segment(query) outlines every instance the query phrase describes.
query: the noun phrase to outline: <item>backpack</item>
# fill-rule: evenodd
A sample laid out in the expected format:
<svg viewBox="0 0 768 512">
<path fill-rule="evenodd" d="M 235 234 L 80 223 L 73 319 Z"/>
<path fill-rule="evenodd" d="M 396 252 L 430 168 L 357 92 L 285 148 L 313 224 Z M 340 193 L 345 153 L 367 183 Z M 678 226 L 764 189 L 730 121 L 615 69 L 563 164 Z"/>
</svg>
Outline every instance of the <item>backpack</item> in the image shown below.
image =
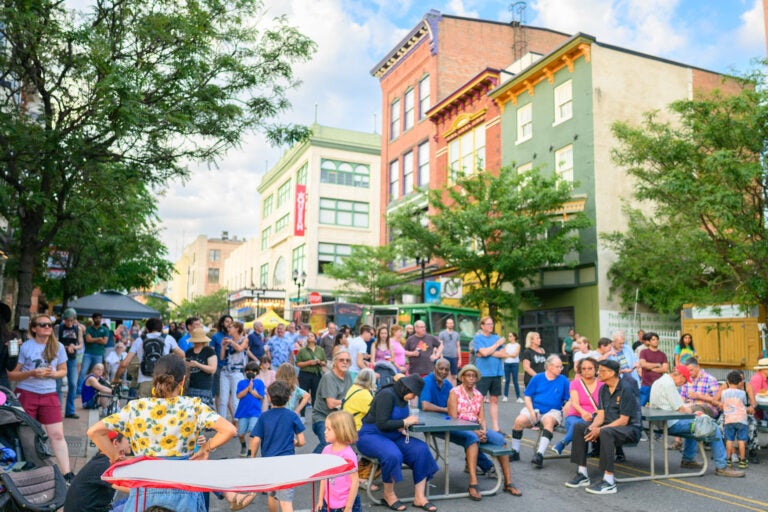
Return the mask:
<svg viewBox="0 0 768 512">
<path fill-rule="evenodd" d="M 143 340 L 143 354 L 140 366 L 141 373 L 146 376 L 151 377 L 153 374 L 156 361 L 164 355 L 165 342 L 162 336 Z"/>
<path fill-rule="evenodd" d="M 716 433 L 718 429 L 717 422 L 707 415 L 702 413 L 701 415 L 697 416 L 691 424 L 691 433 L 698 439 L 705 439 L 713 437 Z"/>
</svg>

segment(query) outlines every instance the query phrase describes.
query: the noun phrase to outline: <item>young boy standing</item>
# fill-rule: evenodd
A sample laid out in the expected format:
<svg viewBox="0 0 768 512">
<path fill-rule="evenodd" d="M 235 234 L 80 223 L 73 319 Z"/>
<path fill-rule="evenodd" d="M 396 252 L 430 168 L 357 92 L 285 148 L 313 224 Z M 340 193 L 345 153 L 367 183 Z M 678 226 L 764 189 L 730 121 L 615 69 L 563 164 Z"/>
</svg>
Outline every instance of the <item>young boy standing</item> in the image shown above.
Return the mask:
<svg viewBox="0 0 768 512">
<path fill-rule="evenodd" d="M 239 403 L 234 415 L 238 426 L 238 434 L 241 444 L 241 452 L 239 456 L 244 457 L 250 456 L 246 443 L 246 435 L 253 430 L 262 412 L 262 403 L 265 393 L 265 387 L 263 381 L 257 378 L 259 366 L 255 361 L 250 361 L 245 368 L 245 379 L 238 382 L 236 390 Z"/>
<path fill-rule="evenodd" d="M 289 384 L 278 379 L 269 386 L 268 394 L 273 408 L 261 414 L 251 433 L 251 456 L 255 457 L 260 446 L 262 457 L 273 457 L 295 454 L 295 446 L 304 446 L 305 440 L 303 432 L 305 428 L 299 416 L 293 411 L 285 407 L 291 395 L 291 390 Z M 279 502 L 281 512 L 293 512 L 292 502 L 294 491 L 292 488 L 268 492 L 268 504 L 270 512 L 277 512 L 277 506 Z"/>
<path fill-rule="evenodd" d="M 724 435 L 726 443 L 726 451 L 727 465 L 731 466 L 732 456 L 735 450 L 734 443 L 738 442 L 739 458 L 739 468 L 745 470 L 748 466 L 746 455 L 746 443 L 748 439 L 748 423 L 746 407 L 747 397 L 746 393 L 741 387 L 742 377 L 739 371 L 731 371 L 727 376 L 726 380 L 728 387 L 721 393 L 722 409 L 724 416 Z"/>
</svg>

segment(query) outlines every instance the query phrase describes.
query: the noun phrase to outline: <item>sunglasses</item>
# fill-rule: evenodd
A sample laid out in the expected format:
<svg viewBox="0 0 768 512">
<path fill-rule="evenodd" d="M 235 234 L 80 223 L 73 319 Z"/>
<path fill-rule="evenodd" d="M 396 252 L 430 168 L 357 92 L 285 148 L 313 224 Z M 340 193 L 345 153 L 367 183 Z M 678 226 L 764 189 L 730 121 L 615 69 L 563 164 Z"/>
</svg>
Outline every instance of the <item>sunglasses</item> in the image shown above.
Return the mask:
<svg viewBox="0 0 768 512">
<path fill-rule="evenodd" d="M 50 323 L 36 323 L 36 325 L 37 327 L 48 328 L 52 327 L 52 324 Z"/>
</svg>

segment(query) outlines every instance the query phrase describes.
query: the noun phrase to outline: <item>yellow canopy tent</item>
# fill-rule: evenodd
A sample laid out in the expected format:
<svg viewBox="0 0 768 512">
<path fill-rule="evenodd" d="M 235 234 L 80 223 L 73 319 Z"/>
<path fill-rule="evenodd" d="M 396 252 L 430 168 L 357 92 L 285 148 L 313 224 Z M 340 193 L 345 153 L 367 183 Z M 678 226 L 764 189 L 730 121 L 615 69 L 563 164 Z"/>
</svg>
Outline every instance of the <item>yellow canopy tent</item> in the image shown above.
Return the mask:
<svg viewBox="0 0 768 512">
<path fill-rule="evenodd" d="M 290 322 L 282 318 L 272 310 L 268 310 L 254 321 L 248 322 L 244 325 L 246 329 L 251 329 L 255 321 L 261 322 L 263 326 L 266 330 L 270 330 L 274 328 L 279 324 L 287 325 Z"/>
</svg>

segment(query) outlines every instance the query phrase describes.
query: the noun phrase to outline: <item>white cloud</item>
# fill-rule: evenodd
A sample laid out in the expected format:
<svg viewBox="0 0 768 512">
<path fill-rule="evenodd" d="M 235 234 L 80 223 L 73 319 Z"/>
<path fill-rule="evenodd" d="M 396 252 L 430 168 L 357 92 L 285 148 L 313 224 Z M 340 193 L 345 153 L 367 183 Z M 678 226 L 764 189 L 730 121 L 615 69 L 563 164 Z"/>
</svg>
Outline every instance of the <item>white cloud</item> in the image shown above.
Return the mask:
<svg viewBox="0 0 768 512">
<path fill-rule="evenodd" d="M 449 14 L 453 14 L 459 16 L 474 18 L 478 18 L 479 14 L 477 10 L 474 10 L 465 6 L 465 3 L 472 3 L 470 2 L 464 2 L 464 0 L 451 0 L 446 3 L 445 12 Z"/>
<path fill-rule="evenodd" d="M 754 0 L 752 7 L 740 16 L 741 24 L 736 31 L 736 40 L 740 46 L 746 49 L 751 48 L 762 48 L 764 51 L 766 41 L 765 24 L 762 0 Z"/>
</svg>

